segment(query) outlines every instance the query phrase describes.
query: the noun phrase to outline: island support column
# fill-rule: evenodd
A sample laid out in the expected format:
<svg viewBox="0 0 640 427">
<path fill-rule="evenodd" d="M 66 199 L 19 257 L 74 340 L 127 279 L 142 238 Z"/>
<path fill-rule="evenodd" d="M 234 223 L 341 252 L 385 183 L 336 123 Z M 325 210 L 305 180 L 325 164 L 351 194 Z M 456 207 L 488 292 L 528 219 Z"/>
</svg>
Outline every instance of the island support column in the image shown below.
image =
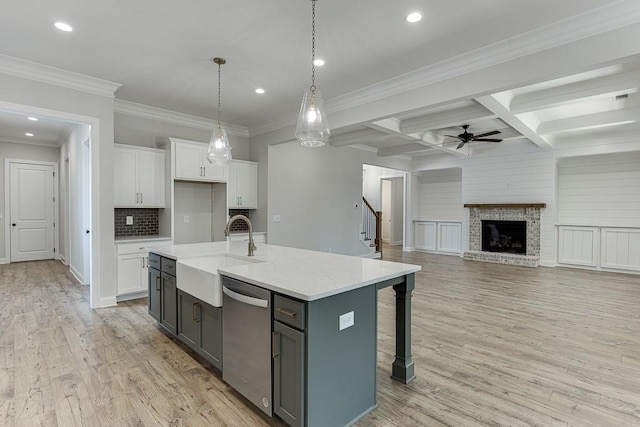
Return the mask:
<svg viewBox="0 0 640 427">
<path fill-rule="evenodd" d="M 390 378 L 407 384 L 415 378 L 414 367 L 411 351 L 411 304 L 412 292 L 415 288 L 415 274 L 414 273 L 404 276 L 404 282 L 393 285 L 396 301 L 396 351 L 395 358 L 392 365 L 392 374 Z"/>
</svg>

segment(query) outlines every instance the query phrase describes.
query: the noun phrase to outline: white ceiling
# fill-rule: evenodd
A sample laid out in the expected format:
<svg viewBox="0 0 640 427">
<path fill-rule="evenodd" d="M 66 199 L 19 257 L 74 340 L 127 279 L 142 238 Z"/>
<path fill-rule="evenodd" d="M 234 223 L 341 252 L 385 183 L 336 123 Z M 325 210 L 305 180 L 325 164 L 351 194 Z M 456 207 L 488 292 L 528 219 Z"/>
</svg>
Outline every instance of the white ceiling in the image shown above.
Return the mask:
<svg viewBox="0 0 640 427">
<path fill-rule="evenodd" d="M 296 115 L 302 93 L 310 82 L 310 0 L 179 1 L 91 2 L 84 0 L 38 0 L 29 2 L 8 2 L 3 8 L 0 30 L 0 54 L 15 57 L 123 84 L 116 92 L 117 99 L 208 118 L 215 118 L 216 66 L 209 60 L 215 55 L 228 59 L 222 70 L 222 120 L 252 130 Z M 317 5 L 317 56 L 327 61 L 325 66 L 317 69 L 317 84 L 328 101 L 396 77 L 540 28 L 554 28 L 554 23 L 617 1 L 611 0 L 446 0 L 318 0 Z M 639 86 L 638 61 L 630 60 L 585 73 L 475 98 L 462 99 L 346 129 L 335 129 L 331 142 L 335 147 L 353 144 L 367 145 L 383 156 L 400 154 L 417 156 L 440 152 L 466 156 L 490 143 L 474 143 L 455 151 L 456 142 L 441 135 L 461 133 L 460 125 L 469 123 L 471 133 L 501 130 L 502 144 L 526 140 L 544 148 L 575 136 L 588 124 L 605 125 L 631 121 L 640 103 L 635 93 Z M 0 135 L 11 131 L 16 139 L 25 131 L 9 127 L 7 118 L 0 117 Z M 404 17 L 412 10 L 421 10 L 426 17 L 418 24 L 408 24 Z M 51 25 L 60 19 L 75 27 L 72 33 L 60 33 Z M 630 93 L 628 100 L 615 101 L 615 95 Z M 253 93 L 256 86 L 266 89 L 264 96 Z M 633 122 L 615 128 L 634 127 Z M 596 134 L 604 128 L 588 131 Z"/>
</svg>

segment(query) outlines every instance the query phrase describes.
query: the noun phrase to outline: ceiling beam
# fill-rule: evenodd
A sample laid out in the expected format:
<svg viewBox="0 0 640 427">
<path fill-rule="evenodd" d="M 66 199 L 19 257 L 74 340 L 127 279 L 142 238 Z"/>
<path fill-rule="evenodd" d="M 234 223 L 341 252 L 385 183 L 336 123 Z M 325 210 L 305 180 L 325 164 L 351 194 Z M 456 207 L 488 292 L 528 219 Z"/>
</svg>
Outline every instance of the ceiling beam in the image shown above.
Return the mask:
<svg viewBox="0 0 640 427">
<path fill-rule="evenodd" d="M 577 130 L 619 125 L 637 122 L 640 115 L 640 106 L 622 110 L 615 110 L 592 114 L 550 121 L 541 123 L 537 129 L 538 133 L 542 135 L 558 133 Z"/>
<path fill-rule="evenodd" d="M 454 126 L 459 126 L 481 120 L 495 118 L 495 114 L 485 108 L 481 105 L 474 104 L 466 107 L 430 114 L 403 120 L 400 124 L 400 129 L 402 133 L 408 134 L 449 127 Z"/>
<path fill-rule="evenodd" d="M 505 122 L 519 132 L 537 146 L 546 149 L 551 148 L 551 144 L 537 133 L 532 127 L 523 121 L 509 110 L 505 104 L 494 95 L 488 95 L 475 99 L 481 104 L 496 115 Z"/>
<path fill-rule="evenodd" d="M 337 147 L 341 147 L 360 143 L 363 144 L 384 140 L 389 138 L 388 134 L 369 128 L 367 129 L 359 130 L 334 136 L 331 136 L 330 145 Z"/>
<path fill-rule="evenodd" d="M 377 155 L 381 157 L 386 157 L 398 155 L 414 153 L 418 152 L 429 151 L 429 147 L 419 143 L 409 143 L 396 146 L 381 148 L 377 149 Z"/>
<path fill-rule="evenodd" d="M 569 84 L 562 86 L 536 91 L 515 96 L 510 105 L 510 109 L 512 113 L 517 114 L 565 105 L 576 102 L 576 101 L 600 98 L 607 96 L 613 97 L 620 94 L 637 92 L 640 87 L 640 74 L 634 71 Z"/>
</svg>

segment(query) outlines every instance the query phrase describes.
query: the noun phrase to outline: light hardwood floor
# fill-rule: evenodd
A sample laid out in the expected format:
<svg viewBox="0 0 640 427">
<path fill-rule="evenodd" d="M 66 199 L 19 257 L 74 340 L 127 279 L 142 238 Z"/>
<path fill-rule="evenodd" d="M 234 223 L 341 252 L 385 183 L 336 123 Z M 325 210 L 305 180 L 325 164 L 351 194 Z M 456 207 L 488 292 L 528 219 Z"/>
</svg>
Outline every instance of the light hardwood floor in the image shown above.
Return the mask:
<svg viewBox="0 0 640 427">
<path fill-rule="evenodd" d="M 417 275 L 413 303 L 413 350 L 417 379 L 405 386 L 389 379 L 394 346 L 394 305 L 392 289 L 381 290 L 379 296 L 378 409 L 358 422 L 358 426 L 457 426 L 568 425 L 621 426 L 640 425 L 640 276 L 557 268 L 526 268 L 465 261 L 457 257 L 409 253 L 386 247 L 384 259 L 420 264 L 424 269 Z M 0 425 L 42 426 L 205 426 L 281 426 L 279 422 L 264 416 L 222 381 L 219 373 L 163 332 L 146 312 L 146 299 L 123 303 L 114 308 L 91 310 L 88 305 L 88 289 L 75 283 L 62 264 L 52 261 L 0 265 Z"/>
</svg>

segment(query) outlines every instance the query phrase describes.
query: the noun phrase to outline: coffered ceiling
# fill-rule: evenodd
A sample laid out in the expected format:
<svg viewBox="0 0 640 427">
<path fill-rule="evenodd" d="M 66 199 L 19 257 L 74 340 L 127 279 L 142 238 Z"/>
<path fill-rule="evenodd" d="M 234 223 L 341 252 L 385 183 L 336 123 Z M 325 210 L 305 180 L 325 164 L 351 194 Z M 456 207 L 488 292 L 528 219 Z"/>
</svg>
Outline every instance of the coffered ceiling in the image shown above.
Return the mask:
<svg viewBox="0 0 640 427">
<path fill-rule="evenodd" d="M 215 118 L 216 66 L 209 60 L 214 56 L 226 57 L 228 63 L 223 67 L 222 120 L 255 134 L 295 120 L 302 92 L 310 84 L 310 2 L 306 0 L 181 1 L 89 2 L 81 0 L 38 0 L 29 2 L 14 1 L 4 5 L 0 20 L 0 72 L 11 72 L 8 62 L 16 58 L 118 83 L 117 105 L 144 105 L 210 119 Z M 566 33 L 579 38 L 585 30 L 584 21 L 592 22 L 589 31 L 598 31 L 615 21 L 623 25 L 640 19 L 632 1 L 623 0 L 485 0 L 481 2 L 466 0 L 317 0 L 317 55 L 327 63 L 317 69 L 317 82 L 332 113 L 356 98 L 374 97 L 413 73 L 430 70 L 429 79 L 442 78 L 490 65 L 482 53 L 500 50 L 535 52 L 538 41 L 546 37 L 559 44 Z M 534 144 L 542 149 L 561 146 L 564 141 L 608 135 L 629 135 L 635 132 L 635 119 L 640 109 L 636 92 L 640 81 L 638 59 L 628 57 L 615 63 L 551 79 L 546 74 L 527 86 L 459 97 L 432 105 L 425 100 L 424 107 L 334 130 L 330 143 L 334 146 L 356 145 L 377 152 L 379 156 L 403 155 L 413 157 L 443 153 L 453 156 L 468 156 L 480 150 L 493 150 L 515 143 Z M 445 135 L 459 135 L 465 123 L 475 135 L 497 130 L 501 142 L 472 142 L 457 150 L 458 141 Z M 12 139 L 25 139 L 21 121 L 14 116 L 0 119 L 0 134 L 13 134 Z M 65 34 L 52 28 L 55 21 L 67 21 L 75 30 Z M 416 9 L 424 14 L 423 21 L 409 25 L 405 16 Z M 253 92 L 258 86 L 266 91 L 262 96 Z M 65 124 L 53 133 L 65 133 Z"/>
</svg>

